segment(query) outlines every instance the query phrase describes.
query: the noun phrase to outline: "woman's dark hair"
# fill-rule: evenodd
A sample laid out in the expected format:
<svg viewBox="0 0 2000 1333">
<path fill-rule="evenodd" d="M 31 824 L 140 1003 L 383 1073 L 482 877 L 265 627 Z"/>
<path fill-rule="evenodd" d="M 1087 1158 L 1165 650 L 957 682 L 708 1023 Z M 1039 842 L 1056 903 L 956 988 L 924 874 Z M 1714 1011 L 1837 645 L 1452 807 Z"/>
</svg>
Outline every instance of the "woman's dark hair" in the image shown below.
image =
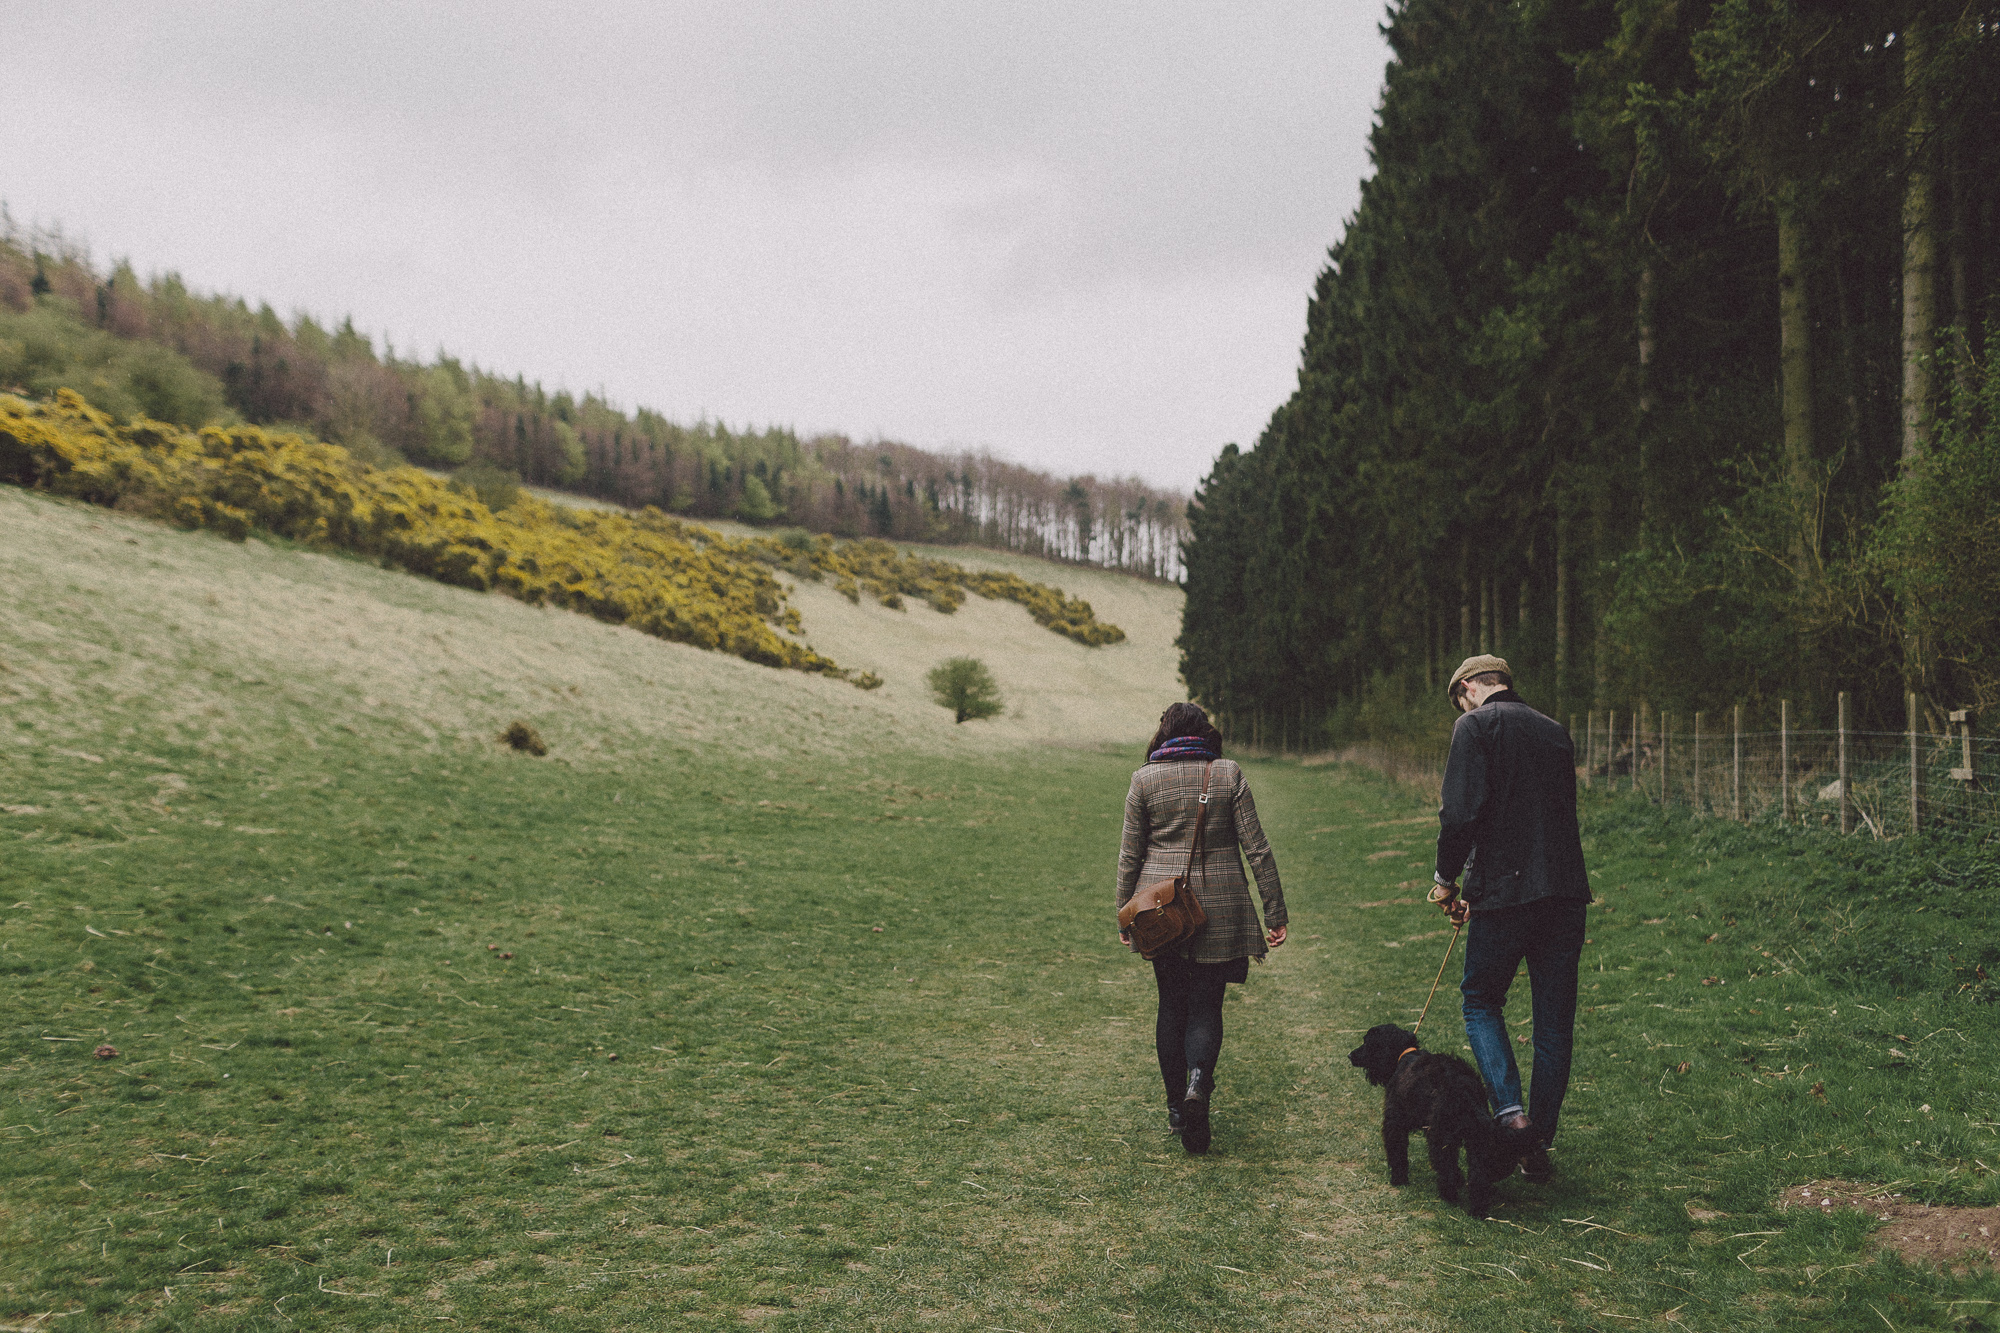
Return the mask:
<svg viewBox="0 0 2000 1333">
<path fill-rule="evenodd" d="M 1186 736 L 1199 737 L 1208 741 L 1220 755 L 1223 737 L 1203 709 L 1191 702 L 1176 702 L 1162 713 L 1158 729 L 1146 749 L 1147 757 L 1174 738 Z"/>
</svg>

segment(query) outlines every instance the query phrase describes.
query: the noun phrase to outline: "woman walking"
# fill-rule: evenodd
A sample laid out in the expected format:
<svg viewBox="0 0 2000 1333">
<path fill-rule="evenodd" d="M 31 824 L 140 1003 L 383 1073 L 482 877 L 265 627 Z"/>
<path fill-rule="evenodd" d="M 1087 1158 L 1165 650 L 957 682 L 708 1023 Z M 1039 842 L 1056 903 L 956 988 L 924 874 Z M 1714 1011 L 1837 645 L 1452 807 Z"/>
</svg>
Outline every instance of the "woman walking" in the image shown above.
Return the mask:
<svg viewBox="0 0 2000 1333">
<path fill-rule="evenodd" d="M 1164 710 L 1143 767 L 1135 772 L 1126 800 L 1116 902 L 1122 909 L 1140 884 L 1185 874 L 1207 917 L 1205 926 L 1152 960 L 1158 989 L 1157 1054 L 1168 1101 L 1168 1124 L 1191 1154 L 1206 1153 L 1210 1142 L 1210 1101 L 1223 1032 L 1222 1007 L 1225 985 L 1247 981 L 1248 960 L 1284 943 L 1288 918 L 1277 867 L 1257 817 L 1250 789 L 1237 763 L 1221 758 L 1221 735 L 1201 708 L 1191 703 L 1176 703 Z M 1238 849 L 1254 871 L 1263 906 L 1264 929 L 1260 931 Z M 1189 865 L 1206 790 L 1200 862 Z M 1131 948 L 1131 934 L 1121 929 L 1120 938 Z"/>
</svg>

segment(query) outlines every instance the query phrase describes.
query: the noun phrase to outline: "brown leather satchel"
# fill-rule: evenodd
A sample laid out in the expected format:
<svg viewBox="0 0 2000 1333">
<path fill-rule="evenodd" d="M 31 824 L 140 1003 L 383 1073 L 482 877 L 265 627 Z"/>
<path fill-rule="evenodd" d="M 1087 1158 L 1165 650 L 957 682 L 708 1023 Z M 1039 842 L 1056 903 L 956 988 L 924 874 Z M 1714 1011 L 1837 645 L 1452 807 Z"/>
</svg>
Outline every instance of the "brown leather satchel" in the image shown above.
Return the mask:
<svg viewBox="0 0 2000 1333">
<path fill-rule="evenodd" d="M 1209 803 L 1209 787 L 1213 760 L 1205 766 L 1194 835 L 1190 852 L 1188 873 L 1139 885 L 1118 914 L 1120 929 L 1130 935 L 1133 949 L 1149 961 L 1196 934 L 1207 922 L 1206 913 L 1192 887 L 1193 876 L 1198 873 L 1206 880 L 1202 857 L 1205 826 Z"/>
</svg>

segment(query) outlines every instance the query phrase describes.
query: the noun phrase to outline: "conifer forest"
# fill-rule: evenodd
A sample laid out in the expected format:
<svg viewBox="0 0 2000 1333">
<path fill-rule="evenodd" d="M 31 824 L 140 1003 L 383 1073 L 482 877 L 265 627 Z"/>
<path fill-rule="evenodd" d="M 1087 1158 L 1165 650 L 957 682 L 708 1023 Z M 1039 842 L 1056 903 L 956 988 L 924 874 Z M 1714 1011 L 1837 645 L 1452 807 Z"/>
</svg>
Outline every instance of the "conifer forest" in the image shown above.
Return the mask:
<svg viewBox="0 0 2000 1333">
<path fill-rule="evenodd" d="M 1558 716 L 1640 700 L 1671 711 L 1788 699 L 1810 720 L 1849 691 L 1861 722 L 1901 727 L 1909 691 L 1933 730 L 1949 710 L 2000 702 L 2000 360 L 1993 355 L 2000 181 L 2000 5 L 1980 0 L 1401 0 L 1385 21 L 1393 54 L 1370 143 L 1375 169 L 1312 291 L 1296 390 L 1249 449 L 1225 448 L 1192 505 L 1182 666 L 1194 695 L 1267 734 L 1318 742 L 1428 735 L 1450 720 L 1436 691 L 1464 653 L 1505 653 L 1535 705 Z"/>
</svg>

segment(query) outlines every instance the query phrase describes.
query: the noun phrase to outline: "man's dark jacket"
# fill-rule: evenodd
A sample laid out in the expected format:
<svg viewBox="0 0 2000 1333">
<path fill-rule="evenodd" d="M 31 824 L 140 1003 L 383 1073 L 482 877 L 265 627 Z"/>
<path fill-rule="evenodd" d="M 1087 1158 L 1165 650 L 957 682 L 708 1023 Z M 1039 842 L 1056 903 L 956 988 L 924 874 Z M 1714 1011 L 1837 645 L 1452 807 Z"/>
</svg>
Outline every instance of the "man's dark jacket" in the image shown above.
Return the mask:
<svg viewBox="0 0 2000 1333">
<path fill-rule="evenodd" d="M 1455 723 L 1443 787 L 1436 869 L 1439 878 L 1455 882 L 1464 871 L 1463 898 L 1476 911 L 1498 910 L 1550 898 L 1590 898 L 1576 810 L 1574 747 L 1566 729 L 1533 709 L 1510 689 L 1499 692 Z"/>
</svg>

